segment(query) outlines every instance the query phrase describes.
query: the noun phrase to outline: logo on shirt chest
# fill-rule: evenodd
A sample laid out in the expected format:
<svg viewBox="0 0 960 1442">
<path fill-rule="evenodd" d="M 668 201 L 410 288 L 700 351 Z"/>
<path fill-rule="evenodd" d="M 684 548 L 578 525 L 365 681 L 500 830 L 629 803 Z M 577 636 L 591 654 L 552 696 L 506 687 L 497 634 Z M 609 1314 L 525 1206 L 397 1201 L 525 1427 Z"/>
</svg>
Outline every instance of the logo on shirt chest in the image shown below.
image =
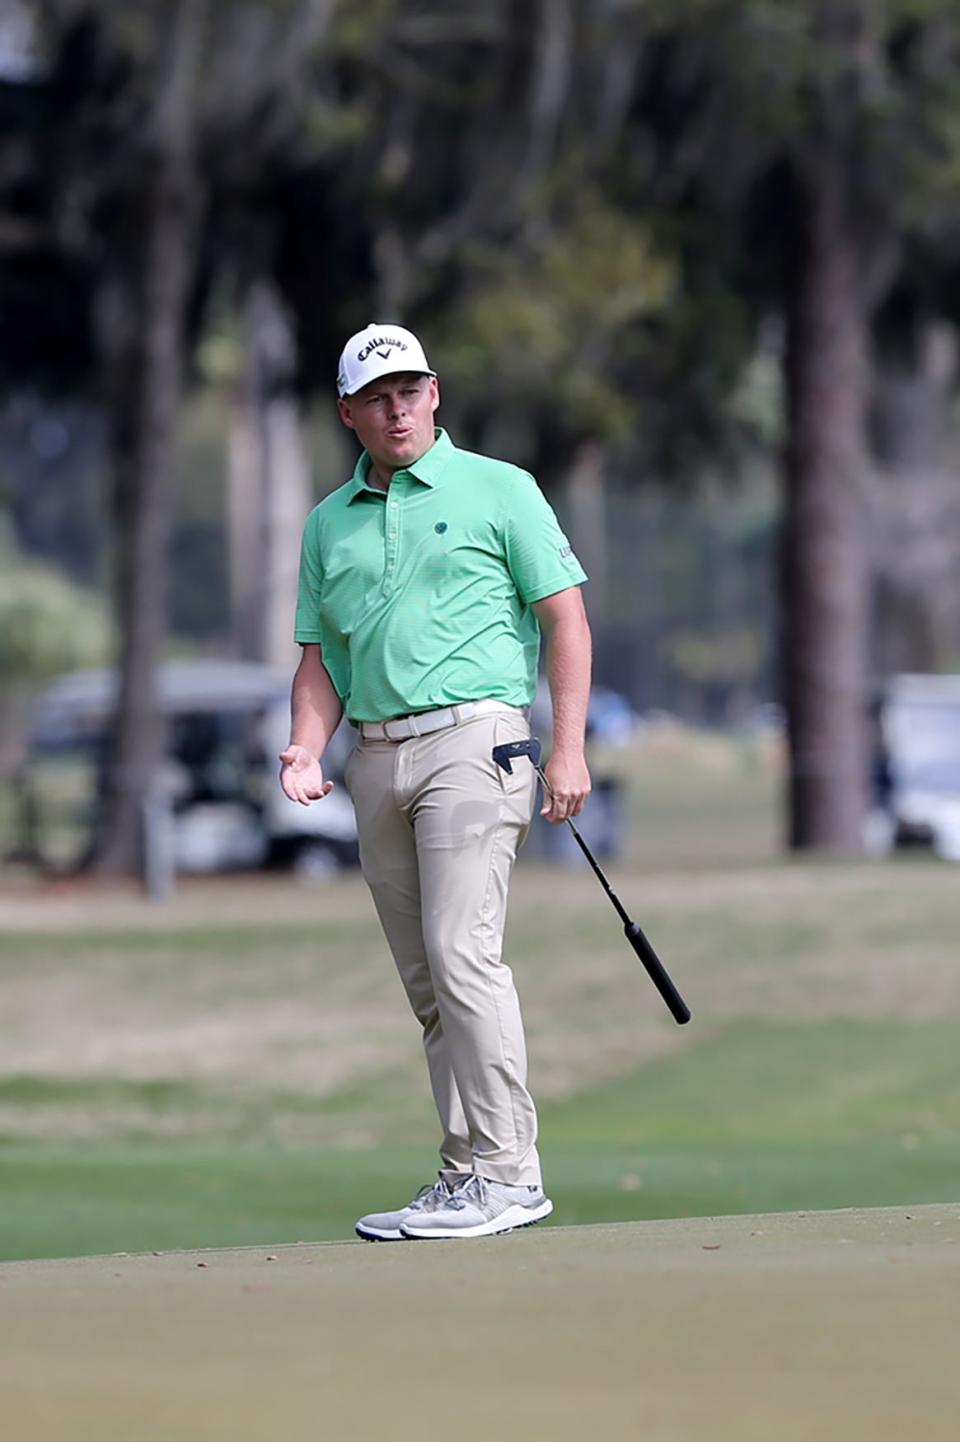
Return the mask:
<svg viewBox="0 0 960 1442">
<path fill-rule="evenodd" d="M 435 533 L 442 535 L 447 531 L 448 527 L 446 521 L 438 521 L 434 527 Z"/>
</svg>

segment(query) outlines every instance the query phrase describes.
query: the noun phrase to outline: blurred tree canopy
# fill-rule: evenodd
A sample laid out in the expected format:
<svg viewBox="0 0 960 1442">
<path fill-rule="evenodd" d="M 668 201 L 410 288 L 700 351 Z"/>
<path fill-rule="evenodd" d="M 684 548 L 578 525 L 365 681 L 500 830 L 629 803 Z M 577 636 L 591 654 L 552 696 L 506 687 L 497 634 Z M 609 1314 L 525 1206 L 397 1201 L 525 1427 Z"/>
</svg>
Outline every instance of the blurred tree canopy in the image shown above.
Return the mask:
<svg viewBox="0 0 960 1442">
<path fill-rule="evenodd" d="M 46 680 L 67 669 L 105 663 L 110 649 L 110 626 L 106 609 L 90 592 L 76 586 L 50 567 L 15 560 L 6 537 L 0 549 L 0 562 L 3 566 L 4 582 L 0 595 L 0 687 L 9 695 L 23 683 Z"/>
<path fill-rule="evenodd" d="M 344 335 L 379 314 L 419 327 L 444 357 L 445 413 L 464 442 L 510 454 L 552 486 L 587 456 L 616 456 L 639 480 L 738 469 L 754 447 L 784 444 L 781 661 L 791 749 L 790 836 L 793 845 L 856 851 L 865 801 L 868 592 L 864 518 L 872 357 L 924 313 L 960 317 L 957 179 L 960 172 L 960 17 L 945 0 L 486 0 L 467 8 L 448 0 L 373 0 L 361 8 L 330 0 L 131 0 L 121 8 L 100 0 L 20 1 L 33 29 L 25 64 L 0 77 L 0 386 L 89 394 L 111 417 L 115 591 L 124 682 L 100 850 L 102 865 L 128 866 L 158 748 L 151 679 L 167 629 L 173 450 L 180 401 L 205 333 L 266 277 L 286 300 L 295 324 L 300 392 L 328 390 Z M 744 669 L 752 641 L 713 659 L 686 637 L 677 658 L 697 675 Z M 771 365 L 781 366 L 783 405 L 769 398 Z"/>
</svg>

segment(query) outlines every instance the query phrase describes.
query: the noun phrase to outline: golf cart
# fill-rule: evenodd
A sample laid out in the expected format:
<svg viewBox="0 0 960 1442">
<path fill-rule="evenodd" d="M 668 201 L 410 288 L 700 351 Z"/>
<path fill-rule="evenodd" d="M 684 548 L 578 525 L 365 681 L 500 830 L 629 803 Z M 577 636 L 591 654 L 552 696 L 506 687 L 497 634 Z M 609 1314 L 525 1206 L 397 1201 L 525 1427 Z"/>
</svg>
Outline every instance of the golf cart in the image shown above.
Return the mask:
<svg viewBox="0 0 960 1442">
<path fill-rule="evenodd" d="M 874 809 L 868 823 L 868 846 L 877 853 L 898 847 L 928 846 L 942 859 L 960 862 L 960 676 L 902 674 L 890 678 L 882 690 L 877 713 L 878 726 L 874 771 Z"/>
<path fill-rule="evenodd" d="M 338 785 L 324 800 L 306 808 L 287 799 L 279 787 L 277 754 L 289 739 L 289 679 L 253 662 L 219 661 L 168 661 L 158 671 L 159 705 L 166 724 L 166 748 L 160 791 L 172 817 L 173 864 L 178 872 L 195 873 L 280 865 L 306 876 L 324 875 L 358 862 L 354 810 L 342 783 L 343 768 L 353 745 L 350 726 L 342 724 L 324 756 L 324 773 Z M 98 772 L 103 760 L 116 685 L 116 674 L 102 669 L 62 675 L 42 693 L 35 710 L 28 763 L 21 789 L 24 819 L 20 850 L 49 867 L 71 867 L 85 853 L 95 817 Z"/>
</svg>

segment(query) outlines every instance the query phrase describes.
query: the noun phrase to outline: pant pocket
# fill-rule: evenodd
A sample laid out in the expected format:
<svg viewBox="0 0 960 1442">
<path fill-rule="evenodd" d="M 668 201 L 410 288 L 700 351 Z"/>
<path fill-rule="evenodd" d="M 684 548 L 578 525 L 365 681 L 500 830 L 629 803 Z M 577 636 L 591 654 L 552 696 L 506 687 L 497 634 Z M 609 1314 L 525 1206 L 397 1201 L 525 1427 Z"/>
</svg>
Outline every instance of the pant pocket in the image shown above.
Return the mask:
<svg viewBox="0 0 960 1442">
<path fill-rule="evenodd" d="M 536 776 L 530 756 L 511 757 L 511 772 L 507 773 L 499 764 L 494 763 L 503 793 L 513 796 L 520 796 L 526 791 L 535 791 Z M 531 738 L 530 725 L 522 714 L 500 713 L 494 717 L 493 746 L 498 746 Z"/>
</svg>

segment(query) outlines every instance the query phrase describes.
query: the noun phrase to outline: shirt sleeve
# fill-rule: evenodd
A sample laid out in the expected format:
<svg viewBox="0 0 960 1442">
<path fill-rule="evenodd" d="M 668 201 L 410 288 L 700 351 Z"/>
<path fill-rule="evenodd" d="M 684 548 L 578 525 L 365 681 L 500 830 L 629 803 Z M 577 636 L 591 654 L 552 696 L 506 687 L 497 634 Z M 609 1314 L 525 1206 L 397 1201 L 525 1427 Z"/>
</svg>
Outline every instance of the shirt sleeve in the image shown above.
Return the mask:
<svg viewBox="0 0 960 1442">
<path fill-rule="evenodd" d="M 320 551 L 318 518 L 314 510 L 307 519 L 302 538 L 294 638 L 299 645 L 322 642 L 320 611 L 320 602 L 323 571 Z"/>
<path fill-rule="evenodd" d="M 532 476 L 525 472 L 518 472 L 516 480 L 510 489 L 502 523 L 506 562 L 521 599 L 527 605 L 585 581 L 587 577 L 559 523 L 554 511 Z"/>
</svg>

